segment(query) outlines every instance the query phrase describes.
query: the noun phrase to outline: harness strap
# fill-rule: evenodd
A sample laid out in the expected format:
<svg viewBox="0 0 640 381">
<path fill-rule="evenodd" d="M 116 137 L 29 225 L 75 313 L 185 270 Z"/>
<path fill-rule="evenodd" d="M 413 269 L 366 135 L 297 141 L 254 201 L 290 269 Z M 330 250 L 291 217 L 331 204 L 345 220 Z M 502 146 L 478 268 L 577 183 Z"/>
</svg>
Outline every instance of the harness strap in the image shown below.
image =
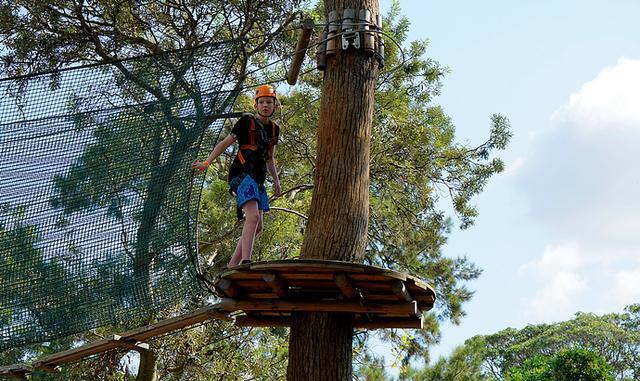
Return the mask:
<svg viewBox="0 0 640 381">
<path fill-rule="evenodd" d="M 250 116 L 249 142 L 249 144 L 242 145 L 239 147 L 238 156 L 240 163 L 244 165 L 247 162 L 242 153 L 242 150 L 253 150 L 253 151 L 257 150 L 255 131 L 256 127 L 255 126 L 255 120 L 254 116 Z"/>
<path fill-rule="evenodd" d="M 272 120 L 272 138 L 269 145 L 269 147 L 270 151 L 272 147 L 275 146 L 276 140 L 276 129 L 277 125 Z"/>
<path fill-rule="evenodd" d="M 256 134 L 255 117 L 253 116 L 251 116 L 250 121 L 249 140 L 250 140 L 249 145 L 255 146 L 256 144 Z"/>
<path fill-rule="evenodd" d="M 252 115 L 250 118 L 249 141 L 249 144 L 241 145 L 238 152 L 238 158 L 241 164 L 245 164 L 246 160 L 242 154 L 242 150 L 250 150 L 254 151 L 257 150 L 256 137 L 256 126 L 255 117 Z M 275 145 L 276 135 L 276 126 L 274 122 L 271 122 L 272 126 L 272 138 L 269 144 L 269 150 Z"/>
</svg>

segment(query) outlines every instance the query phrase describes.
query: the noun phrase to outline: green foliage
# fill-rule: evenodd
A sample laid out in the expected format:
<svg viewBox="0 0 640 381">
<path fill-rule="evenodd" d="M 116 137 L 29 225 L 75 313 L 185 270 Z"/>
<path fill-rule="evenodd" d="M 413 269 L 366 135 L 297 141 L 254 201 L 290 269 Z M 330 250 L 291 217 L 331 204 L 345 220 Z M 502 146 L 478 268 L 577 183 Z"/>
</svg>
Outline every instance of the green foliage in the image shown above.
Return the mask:
<svg viewBox="0 0 640 381">
<path fill-rule="evenodd" d="M 400 380 L 423 381 L 489 381 L 490 378 L 482 374 L 481 365 L 483 361 L 482 352 L 482 343 L 478 341 L 456 348 L 448 358 L 440 358 L 432 365 L 426 365 L 420 369 L 408 368 L 404 369 L 400 376 Z"/>
<path fill-rule="evenodd" d="M 573 350 L 569 349 L 560 352 L 552 359 L 551 363 L 552 375 L 555 380 L 566 381 L 580 380 L 581 381 L 612 381 L 613 379 L 611 366 L 600 356 L 594 352 L 586 350 L 578 349 Z"/>
<path fill-rule="evenodd" d="M 190 0 L 178 2 L 166 1 L 127 2 L 107 0 L 90 0 L 81 2 L 28 0 L 0 0 L 0 34 L 2 38 L 0 54 L 3 64 L 3 75 L 10 76 L 52 70 L 82 62 L 109 61 L 118 58 L 160 53 L 179 49 L 196 47 L 203 44 L 236 38 L 241 39 L 246 59 L 264 61 L 264 57 L 252 56 L 272 49 L 281 50 L 280 34 L 295 18 L 300 1 L 272 2 L 262 3 L 258 6 L 247 6 L 242 0 L 219 1 L 202 1 Z M 249 61 L 244 60 L 238 67 L 239 74 L 244 72 Z"/>
<path fill-rule="evenodd" d="M 354 379 L 360 381 L 386 381 L 390 379 L 385 369 L 384 358 L 376 356 L 367 350 L 363 356 L 360 356 L 358 361 L 354 367 Z"/>
<path fill-rule="evenodd" d="M 288 336 L 286 330 L 279 328 L 255 329 L 241 329 L 222 322 L 213 322 L 179 335 L 167 337 L 156 344 L 156 350 L 160 357 L 159 380 L 237 380 L 242 379 L 273 380 L 284 379 L 288 355 L 287 348 Z"/>
<path fill-rule="evenodd" d="M 625 313 L 613 313 L 602 315 L 579 313 L 571 320 L 552 324 L 529 325 L 519 330 L 508 328 L 490 335 L 473 337 L 469 339 L 448 358 L 439 360 L 435 366 L 426 368 L 419 374 L 439 374 L 439 377 L 425 379 L 442 380 L 442 369 L 457 364 L 455 368 L 463 368 L 480 374 L 479 380 L 496 380 L 519 381 L 542 380 L 573 380 L 594 379 L 628 381 L 637 379 L 639 374 L 640 330 L 638 305 L 632 305 L 625 308 Z M 585 373 L 581 376 L 569 376 L 579 370 Z M 467 357 L 460 357 L 460 353 L 471 354 Z"/>
<path fill-rule="evenodd" d="M 509 368 L 505 380 L 512 381 L 540 381 L 549 380 L 552 375 L 550 361 L 545 356 L 538 355 L 528 360 L 520 367 Z"/>
<path fill-rule="evenodd" d="M 611 366 L 600 356 L 594 352 L 582 349 L 564 349 L 550 357 L 538 355 L 524 362 L 522 366 L 509 369 L 505 378 L 506 381 L 613 381 Z"/>
<path fill-rule="evenodd" d="M 638 312 L 637 305 L 627 306 L 625 314 L 613 313 L 600 316 L 592 314 L 579 313 L 571 320 L 550 325 L 541 325 L 529 326 L 519 331 L 511 329 L 505 330 L 483 338 L 487 345 L 486 365 L 502 373 L 507 369 L 521 364 L 527 359 L 539 354 L 550 356 L 564 348 L 569 348 L 573 347 L 587 349 L 599 354 L 613 367 L 615 377 L 619 380 L 634 379 L 640 374 L 640 369 L 638 365 L 640 361 L 640 325 L 638 325 Z"/>
</svg>

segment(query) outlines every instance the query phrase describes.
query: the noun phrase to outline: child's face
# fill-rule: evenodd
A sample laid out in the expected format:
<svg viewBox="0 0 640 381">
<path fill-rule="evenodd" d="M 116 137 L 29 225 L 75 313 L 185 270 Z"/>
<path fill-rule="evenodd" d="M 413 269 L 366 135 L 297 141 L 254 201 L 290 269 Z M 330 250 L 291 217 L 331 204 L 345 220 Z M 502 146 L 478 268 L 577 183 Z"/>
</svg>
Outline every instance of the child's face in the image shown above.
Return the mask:
<svg viewBox="0 0 640 381">
<path fill-rule="evenodd" d="M 275 102 L 274 98 L 270 97 L 261 97 L 256 100 L 256 104 L 255 106 L 259 114 L 263 116 L 270 117 L 273 113 L 275 109 Z"/>
</svg>

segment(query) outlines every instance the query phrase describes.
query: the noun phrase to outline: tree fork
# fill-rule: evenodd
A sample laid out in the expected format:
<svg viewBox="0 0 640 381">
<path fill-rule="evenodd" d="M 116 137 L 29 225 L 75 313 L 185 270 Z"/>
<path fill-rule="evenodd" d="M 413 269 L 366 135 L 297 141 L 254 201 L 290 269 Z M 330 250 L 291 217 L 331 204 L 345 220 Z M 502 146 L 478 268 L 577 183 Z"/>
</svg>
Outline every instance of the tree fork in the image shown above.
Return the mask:
<svg viewBox="0 0 640 381">
<path fill-rule="evenodd" d="M 373 117 L 374 93 L 378 69 L 378 64 L 374 56 L 361 50 L 338 50 L 335 55 L 328 57 L 323 81 L 318 129 L 317 159 L 314 177 L 314 188 L 309 218 L 305 233 L 301 255 L 302 259 L 328 259 L 361 262 L 366 248 L 369 213 L 369 170 L 371 125 Z M 306 313 L 294 313 L 292 317 L 290 336 L 287 381 L 350 381 L 352 376 L 353 315 L 347 314 Z M 378 0 L 325 0 L 325 18 L 335 9 L 341 16 L 343 9 L 369 9 L 374 16 L 379 13 Z"/>
</svg>

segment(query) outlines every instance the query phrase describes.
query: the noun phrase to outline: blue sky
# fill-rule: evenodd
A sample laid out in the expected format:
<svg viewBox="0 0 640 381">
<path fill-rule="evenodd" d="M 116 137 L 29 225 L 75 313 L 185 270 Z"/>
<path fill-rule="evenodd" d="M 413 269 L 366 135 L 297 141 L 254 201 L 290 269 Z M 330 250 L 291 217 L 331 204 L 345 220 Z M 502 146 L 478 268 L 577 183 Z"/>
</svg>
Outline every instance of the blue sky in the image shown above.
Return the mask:
<svg viewBox="0 0 640 381">
<path fill-rule="evenodd" d="M 453 118 L 459 142 L 476 145 L 488 136 L 490 114 L 501 113 L 510 119 L 514 136 L 506 151 L 499 153 L 506 165 L 505 172 L 495 177 L 475 201 L 480 213 L 475 226 L 465 231 L 454 230 L 444 251 L 449 256 L 467 256 L 485 271 L 480 279 L 468 285 L 477 293 L 466 307 L 467 315 L 460 326 L 444 325 L 442 344 L 434 349 L 434 356 L 445 355 L 472 335 L 493 333 L 505 328 L 567 320 L 576 312 L 621 312 L 625 305 L 640 301 L 640 201 L 640 174 L 636 154 L 640 145 L 640 34 L 637 30 L 640 1 L 620 0 L 607 2 L 586 0 L 465 1 L 403 0 L 401 12 L 411 20 L 410 39 L 429 38 L 428 56 L 451 69 L 437 102 Z M 389 1 L 380 1 L 383 12 L 389 8 Z"/>
</svg>

